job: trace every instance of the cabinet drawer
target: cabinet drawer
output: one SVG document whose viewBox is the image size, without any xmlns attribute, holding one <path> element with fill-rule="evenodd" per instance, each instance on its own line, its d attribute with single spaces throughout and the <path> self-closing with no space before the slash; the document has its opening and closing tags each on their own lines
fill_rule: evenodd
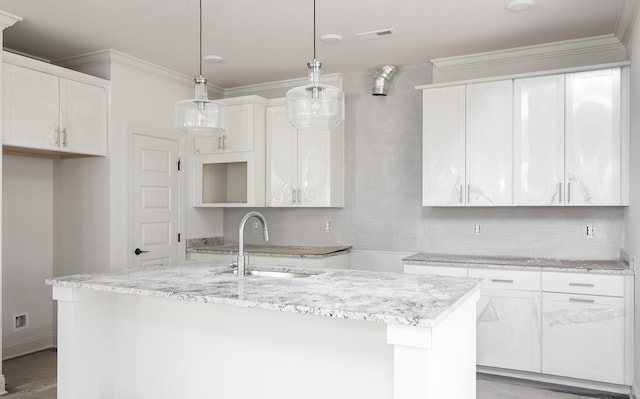
<svg viewBox="0 0 640 399">
<path fill-rule="evenodd" d="M 624 297 L 624 276 L 575 273 L 566 273 L 542 272 L 542 290 L 548 292 L 557 292 L 598 295 Z"/>
<path fill-rule="evenodd" d="M 467 269 L 463 267 L 430 266 L 418 265 L 404 265 L 404 272 L 407 273 L 419 274 L 428 275 L 439 276 L 462 277 L 467 277 Z"/>
<path fill-rule="evenodd" d="M 540 272 L 536 271 L 508 270 L 482 269 L 469 269 L 468 276 L 471 277 L 481 278 L 485 279 L 482 288 L 499 289 L 522 290 L 528 290 L 533 291 L 540 290 Z"/>
</svg>

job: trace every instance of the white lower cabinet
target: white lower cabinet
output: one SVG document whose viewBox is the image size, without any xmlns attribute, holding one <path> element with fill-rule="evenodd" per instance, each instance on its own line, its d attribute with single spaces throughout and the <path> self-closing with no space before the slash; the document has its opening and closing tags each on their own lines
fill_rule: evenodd
<svg viewBox="0 0 640 399">
<path fill-rule="evenodd" d="M 478 306 L 477 323 L 477 365 L 496 367 L 525 371 L 538 372 L 540 368 L 540 331 L 539 327 L 540 313 L 540 294 L 529 291 L 490 289 L 483 288 Z"/>
<path fill-rule="evenodd" d="M 468 272 L 468 277 L 483 278 L 484 282 L 481 288 L 481 297 L 478 304 L 477 321 L 477 365 L 535 372 L 540 370 L 540 273 L 536 271 L 524 271 L 481 269 L 470 268 Z"/>
<path fill-rule="evenodd" d="M 542 373 L 619 384 L 624 384 L 624 350 L 625 346 L 624 331 L 624 298 L 613 297 L 543 292 L 543 307 L 542 327 L 543 346 L 542 359 Z"/>
<path fill-rule="evenodd" d="M 624 280 L 626 276 L 544 272 L 542 276 L 542 335 L 543 339 L 542 352 L 542 373 L 617 384 L 628 384 L 627 367 L 630 363 L 625 354 L 630 351 L 630 317 L 632 280 Z"/>
<path fill-rule="evenodd" d="M 554 377 L 565 377 L 599 383 L 629 386 L 632 380 L 633 302 L 633 276 L 570 272 L 543 272 L 523 270 L 511 270 L 406 264 L 404 272 L 440 276 L 451 276 L 484 278 L 477 313 L 477 365 L 493 368 L 484 371 L 501 373 L 500 369 L 539 373 L 547 378 Z M 564 378 L 556 381 L 569 384 L 575 381 Z M 522 374 L 524 378 L 536 378 L 529 374 Z"/>
</svg>

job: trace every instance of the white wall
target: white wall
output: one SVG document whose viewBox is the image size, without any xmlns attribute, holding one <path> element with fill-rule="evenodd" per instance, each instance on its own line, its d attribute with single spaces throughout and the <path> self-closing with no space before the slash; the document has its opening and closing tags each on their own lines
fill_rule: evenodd
<svg viewBox="0 0 640 399">
<path fill-rule="evenodd" d="M 630 114 L 630 168 L 631 172 L 630 191 L 630 204 L 625 213 L 626 220 L 625 239 L 625 248 L 640 261 L 640 157 L 637 156 L 640 152 L 640 114 L 636 111 L 640 105 L 640 27 L 636 25 L 628 47 L 632 62 L 631 71 L 630 109 L 632 110 Z M 634 315 L 635 321 L 635 355 L 634 390 L 636 397 L 640 397 L 640 273 L 636 265 L 635 284 L 635 311 Z"/>
<path fill-rule="evenodd" d="M 3 204 L 2 211 L 3 245 L 2 262 L 3 268 L 2 293 L 3 315 L 2 323 L 3 343 L 3 357 L 8 358 L 53 346 L 53 301 L 50 287 L 45 285 L 45 279 L 53 277 L 53 161 L 49 159 L 4 155 L 2 181 Z M 28 329 L 14 331 L 13 315 L 28 312 Z"/>
</svg>

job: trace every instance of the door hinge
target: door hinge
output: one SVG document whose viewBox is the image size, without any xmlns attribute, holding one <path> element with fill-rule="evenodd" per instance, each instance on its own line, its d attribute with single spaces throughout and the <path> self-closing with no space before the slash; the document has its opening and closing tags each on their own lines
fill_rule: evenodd
<svg viewBox="0 0 640 399">
<path fill-rule="evenodd" d="M 181 160 L 179 157 L 177 164 L 177 170 L 180 171 L 181 169 Z"/>
<path fill-rule="evenodd" d="M 178 242 L 181 242 L 181 235 L 182 234 L 178 233 L 178 237 L 177 238 Z"/>
</svg>

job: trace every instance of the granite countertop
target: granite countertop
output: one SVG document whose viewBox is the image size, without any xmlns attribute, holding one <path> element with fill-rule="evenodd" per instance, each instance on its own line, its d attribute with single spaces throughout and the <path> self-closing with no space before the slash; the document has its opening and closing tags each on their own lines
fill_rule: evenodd
<svg viewBox="0 0 640 399">
<path fill-rule="evenodd" d="M 341 246 L 290 246 L 268 245 L 244 245 L 245 253 L 249 254 L 269 256 L 298 257 L 321 258 L 348 253 L 351 247 L 347 245 Z M 212 245 L 204 245 L 194 246 L 187 248 L 187 252 L 200 253 L 211 253 L 215 254 L 220 253 L 228 254 L 233 253 L 237 254 L 238 250 L 238 244 L 216 244 Z"/>
<path fill-rule="evenodd" d="M 533 268 L 544 271 L 585 272 L 608 274 L 633 274 L 633 271 L 619 261 L 613 260 L 565 260 L 542 258 L 533 258 L 498 256 L 479 256 L 446 254 L 426 253 L 418 253 L 403 259 L 404 264 L 427 265 L 461 267 L 482 267 L 499 268 L 522 269 L 529 269 Z"/>
<path fill-rule="evenodd" d="M 395 273 L 379 273 L 362 271 L 314 269 L 276 266 L 262 266 L 256 269 L 284 271 L 312 274 L 309 278 L 289 279 L 253 276 L 239 277 L 222 272 L 229 271 L 229 267 L 206 262 L 185 261 L 165 266 L 152 266 L 94 275 L 76 275 L 46 280 L 48 285 L 164 298 L 185 301 L 210 303 L 323 316 L 327 317 L 416 326 L 433 327 L 445 318 L 458 306 L 479 289 L 480 279 L 429 276 Z"/>
</svg>

